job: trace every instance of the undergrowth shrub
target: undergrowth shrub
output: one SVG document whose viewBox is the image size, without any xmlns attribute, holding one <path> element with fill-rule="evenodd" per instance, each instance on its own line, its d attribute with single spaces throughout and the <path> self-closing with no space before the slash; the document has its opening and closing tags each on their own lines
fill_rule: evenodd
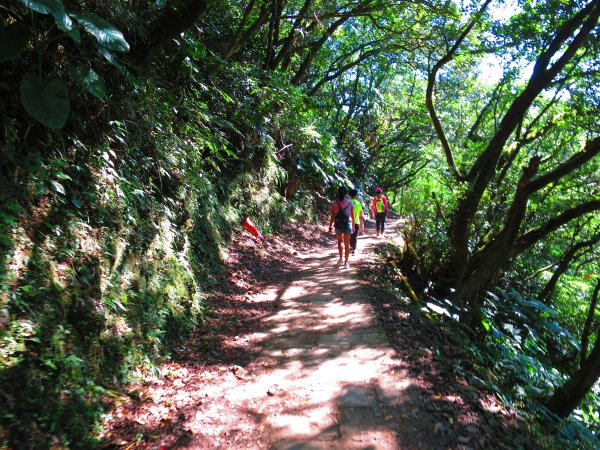
<svg viewBox="0 0 600 450">
<path fill-rule="evenodd" d="M 99 124 L 105 132 L 88 135 L 77 128 L 78 121 L 61 137 L 38 126 L 19 125 L 15 133 L 24 141 L 9 139 L 10 147 L 3 149 L 3 156 L 11 161 L 2 177 L 3 191 L 1 233 L 0 312 L 0 393 L 4 399 L 0 413 L 0 443 L 16 448 L 43 448 L 53 443 L 71 448 L 90 448 L 96 445 L 94 432 L 110 390 L 120 390 L 140 370 L 150 370 L 168 356 L 172 348 L 186 339 L 205 315 L 203 292 L 211 287 L 214 272 L 220 268 L 218 250 L 230 231 L 215 193 L 215 182 L 203 159 L 181 143 L 187 139 L 168 126 L 173 120 L 171 92 L 144 98 L 126 97 L 112 106 L 112 119 Z M 195 171 L 187 171 L 189 160 L 195 160 Z M 10 121 L 2 123 L 6 135 Z M 205 136 L 211 133 L 198 124 Z M 31 149 L 19 157 L 23 147 Z"/>
<path fill-rule="evenodd" d="M 251 215 L 265 233 L 275 232 L 288 221 L 316 221 L 315 202 L 311 189 L 300 189 L 291 199 L 284 196 L 288 173 L 276 148 L 282 146 L 281 118 L 295 118 L 307 127 L 311 120 L 299 100 L 290 110 L 284 110 L 286 91 L 275 80 L 257 80 L 256 73 L 238 65 L 220 86 L 210 82 L 212 69 L 225 70 L 217 60 L 206 55 L 203 67 L 190 59 L 175 57 L 140 80 L 117 76 L 106 88 L 120 94 L 101 108 L 98 101 L 80 97 L 73 102 L 72 117 L 60 134 L 19 118 L 18 124 L 9 114 L 2 118 L 1 128 L 6 144 L 2 155 L 8 162 L 0 179 L 3 188 L 0 209 L 0 396 L 5 399 L 0 410 L 0 445 L 21 448 L 41 448 L 51 443 L 72 448 L 94 447 L 104 406 L 126 385 L 147 372 L 158 373 L 157 367 L 177 345 L 183 342 L 206 315 L 204 292 L 216 288 L 215 274 L 221 267 L 221 251 L 245 215 Z M 283 105 L 268 118 L 265 111 L 274 100 Z M 333 152 L 331 141 L 322 146 Z M 316 136 L 311 147 L 320 148 Z M 175 67 L 178 76 L 170 78 Z"/>
<path fill-rule="evenodd" d="M 10 98 L 1 107 L 2 170 L 0 184 L 0 399 L 0 447 L 39 448 L 53 444 L 73 448 L 94 447 L 104 406 L 131 381 L 149 371 L 157 373 L 157 368 L 206 316 L 205 292 L 216 287 L 215 274 L 221 267 L 222 249 L 245 215 L 250 215 L 265 233 L 275 232 L 289 221 L 316 221 L 315 190 L 347 178 L 336 173 L 345 166 L 337 157 L 335 140 L 299 88 L 277 75 L 246 65 L 222 61 L 205 48 L 200 39 L 184 37 L 156 60 L 137 67 L 100 47 L 90 35 L 79 44 L 60 34 L 61 52 L 44 54 L 45 46 L 24 47 L 21 57 L 1 64 L 9 69 L 0 89 Z M 22 110 L 16 88 L 29 67 L 45 59 L 70 91 L 70 106 L 61 110 L 64 122 L 50 131 Z M 115 3 L 113 7 L 98 5 L 107 19 L 121 17 L 115 24 L 144 37 L 145 19 Z M 36 28 L 40 42 L 53 36 L 54 16 L 43 13 Z M 125 39 L 110 23 L 98 22 L 111 33 L 97 36 L 125 46 Z M 68 74 L 96 76 L 94 83 L 80 86 Z M 285 190 L 291 181 L 301 189 Z"/>
<path fill-rule="evenodd" d="M 562 448 L 576 444 L 581 448 L 597 448 L 599 438 L 593 434 L 599 420 L 597 413 L 598 396 L 591 392 L 576 411 L 571 420 L 561 420 L 549 412 L 544 406 L 545 399 L 566 381 L 567 375 L 556 369 L 549 352 L 549 347 L 559 346 L 577 349 L 578 344 L 572 335 L 556 322 L 558 314 L 552 309 L 535 299 L 525 297 L 515 289 L 499 289 L 487 293 L 482 311 L 482 324 L 486 335 L 474 337 L 472 331 L 458 321 L 460 307 L 445 299 L 427 296 L 422 310 L 429 318 L 449 330 L 456 344 L 465 349 L 466 362 L 472 374 L 469 378 L 469 382 L 492 393 L 505 404 L 517 410 L 533 425 L 532 431 L 545 448 Z M 548 429 L 552 429 L 553 433 L 548 434 Z"/>
</svg>

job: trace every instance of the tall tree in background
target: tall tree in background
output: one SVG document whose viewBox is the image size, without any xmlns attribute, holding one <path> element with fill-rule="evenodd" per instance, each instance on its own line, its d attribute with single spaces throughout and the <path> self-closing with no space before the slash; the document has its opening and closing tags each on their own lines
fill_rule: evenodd
<svg viewBox="0 0 600 450">
<path fill-rule="evenodd" d="M 566 155 L 549 148 L 544 150 L 548 155 L 534 154 L 530 156 L 514 186 L 514 193 L 505 210 L 501 226 L 486 236 L 479 235 L 477 218 L 482 207 L 482 198 L 503 173 L 503 166 L 508 162 L 502 160 L 504 149 L 517 132 L 513 151 L 518 153 L 525 145 L 519 143 L 519 136 L 535 136 L 539 131 L 539 118 L 546 110 L 543 103 L 552 101 L 543 99 L 534 111 L 530 109 L 541 93 L 577 77 L 576 65 L 597 55 L 598 49 L 588 45 L 591 40 L 597 39 L 598 21 L 600 14 L 600 1 L 595 0 L 583 5 L 577 12 L 555 11 L 557 28 L 553 35 L 547 35 L 535 60 L 533 71 L 524 88 L 512 100 L 497 122 L 487 144 L 475 157 L 472 163 L 465 158 L 459 167 L 436 112 L 433 96 L 436 77 L 439 70 L 456 56 L 462 43 L 472 31 L 490 2 L 486 2 L 449 49 L 433 66 L 429 76 L 427 94 L 427 106 L 445 155 L 448 166 L 461 186 L 461 194 L 458 206 L 454 212 L 450 232 L 451 253 L 447 261 L 444 284 L 453 290 L 453 297 L 468 306 L 467 311 L 475 324 L 481 302 L 478 294 L 494 280 L 508 261 L 534 245 L 551 233 L 571 221 L 600 209 L 600 201 L 593 197 L 594 189 L 569 207 L 564 207 L 536 227 L 524 230 L 523 223 L 528 214 L 527 205 L 530 198 L 557 184 L 571 175 L 600 153 L 600 137 L 589 136 L 579 151 Z M 508 161 L 509 165 L 516 160 L 513 152 Z M 524 138 L 524 144 L 532 142 Z M 544 173 L 538 174 L 546 166 Z"/>
</svg>

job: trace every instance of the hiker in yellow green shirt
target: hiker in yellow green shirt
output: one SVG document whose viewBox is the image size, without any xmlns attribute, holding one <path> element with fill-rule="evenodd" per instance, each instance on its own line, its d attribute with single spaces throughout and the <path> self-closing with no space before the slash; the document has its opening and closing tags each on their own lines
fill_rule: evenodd
<svg viewBox="0 0 600 450">
<path fill-rule="evenodd" d="M 364 235 L 364 220 L 363 205 L 357 197 L 358 193 L 357 189 L 351 189 L 349 192 L 352 202 L 354 206 L 354 229 L 351 236 L 350 245 L 350 250 L 352 255 L 354 255 L 356 249 L 357 243 L 357 239 L 359 232 Z"/>
<path fill-rule="evenodd" d="M 385 230 L 385 223 L 386 215 L 389 209 L 388 201 L 385 195 L 383 195 L 382 190 L 379 186 L 375 190 L 375 196 L 373 199 L 371 207 L 372 212 L 372 216 L 375 217 L 376 222 L 377 236 L 384 234 Z"/>
</svg>

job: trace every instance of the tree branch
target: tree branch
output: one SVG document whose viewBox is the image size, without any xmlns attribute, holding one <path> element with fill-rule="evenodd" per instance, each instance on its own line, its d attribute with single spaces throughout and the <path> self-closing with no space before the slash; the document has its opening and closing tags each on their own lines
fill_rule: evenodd
<svg viewBox="0 0 600 450">
<path fill-rule="evenodd" d="M 513 251 L 513 257 L 521 253 L 546 236 L 572 220 L 576 219 L 583 216 L 588 213 L 600 210 L 600 200 L 592 200 L 585 203 L 578 205 L 563 212 L 543 225 L 522 235 L 517 241 Z"/>
<path fill-rule="evenodd" d="M 445 155 L 447 164 L 457 179 L 462 181 L 463 177 L 456 166 L 452 151 L 436 111 L 433 99 L 433 93 L 438 72 L 442 67 L 453 59 L 460 46 L 466 37 L 477 22 L 484 11 L 491 2 L 491 0 L 486 0 L 470 22 L 457 39 L 449 51 L 440 59 L 435 63 L 428 75 L 426 94 L 426 106 L 435 130 Z"/>
<path fill-rule="evenodd" d="M 598 300 L 600 292 L 600 279 L 598 279 L 592 295 L 590 305 L 584 326 L 582 332 L 581 346 L 580 361 L 580 366 L 583 366 L 586 361 L 588 357 L 587 352 L 588 354 L 589 339 L 592 329 L 593 321 L 598 303 Z"/>
<path fill-rule="evenodd" d="M 537 191 L 556 181 L 582 166 L 584 164 L 600 153 L 600 137 L 597 137 L 587 142 L 583 150 L 575 154 L 569 159 L 558 166 L 553 170 L 529 182 L 527 186 L 528 191 L 532 193 Z"/>
</svg>

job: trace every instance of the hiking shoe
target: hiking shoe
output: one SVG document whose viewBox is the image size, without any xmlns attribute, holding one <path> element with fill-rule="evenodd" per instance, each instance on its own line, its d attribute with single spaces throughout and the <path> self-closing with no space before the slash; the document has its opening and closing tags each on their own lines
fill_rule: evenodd
<svg viewBox="0 0 600 450">
<path fill-rule="evenodd" d="M 350 269 L 350 265 L 349 263 L 345 263 L 344 267 L 342 268 L 346 269 Z"/>
<path fill-rule="evenodd" d="M 343 261 L 342 258 L 339 258 L 337 262 L 337 263 L 338 266 L 342 266 L 343 265 Z"/>
</svg>

